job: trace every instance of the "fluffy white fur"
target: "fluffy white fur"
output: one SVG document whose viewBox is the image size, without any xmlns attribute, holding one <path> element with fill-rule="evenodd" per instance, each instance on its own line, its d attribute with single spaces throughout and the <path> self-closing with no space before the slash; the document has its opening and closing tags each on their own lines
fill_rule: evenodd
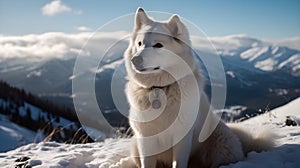
<svg viewBox="0 0 300 168">
<path fill-rule="evenodd" d="M 257 137 L 251 135 L 241 129 L 236 124 L 229 127 L 221 121 L 217 121 L 215 116 L 210 110 L 210 105 L 206 95 L 203 91 L 203 80 L 197 62 L 194 57 L 191 49 L 188 31 L 177 15 L 173 15 L 168 21 L 164 22 L 154 21 L 147 16 L 143 9 L 139 8 L 136 13 L 134 29 L 129 46 L 124 55 L 126 67 L 128 74 L 128 82 L 126 86 L 126 93 L 130 106 L 130 123 L 135 135 L 132 146 L 132 156 L 137 167 L 147 168 L 166 167 L 181 168 L 216 167 L 239 161 L 243 159 L 249 151 L 254 150 L 259 151 L 269 149 L 273 143 L 271 137 L 262 134 Z M 161 136 L 157 136 L 149 142 L 142 141 L 142 138 L 156 135 L 170 127 L 176 120 L 179 124 L 178 129 L 171 131 L 166 134 Z M 197 107 L 195 118 L 189 109 L 181 114 L 179 111 L 182 101 L 192 107 Z M 151 105 L 154 93 L 163 106 L 158 109 L 154 109 Z M 201 131 L 205 127 L 209 136 L 205 141 L 200 143 L 198 138 Z M 147 155 L 148 152 L 166 148 L 168 149 L 152 155 Z M 200 98 L 197 104 L 190 104 L 196 100 L 198 96 L 191 97 L 195 92 L 199 93 Z M 182 71 L 183 65 L 188 65 L 190 71 Z M 189 125 L 185 123 L 189 123 L 191 127 L 186 133 L 183 129 Z M 179 75 L 176 78 L 169 73 L 169 70 Z M 193 85 L 193 80 L 195 80 L 197 85 L 197 91 Z M 216 128 L 209 123 L 218 122 Z M 178 143 L 176 137 L 184 136 Z M 133 57 L 139 57 L 140 60 L 133 61 Z M 209 121 L 205 126 L 203 121 Z"/>
</svg>

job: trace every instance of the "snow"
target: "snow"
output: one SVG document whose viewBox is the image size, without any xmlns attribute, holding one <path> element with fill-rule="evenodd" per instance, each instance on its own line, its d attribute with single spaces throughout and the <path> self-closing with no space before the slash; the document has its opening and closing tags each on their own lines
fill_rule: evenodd
<svg viewBox="0 0 300 168">
<path fill-rule="evenodd" d="M 25 66 L 23 65 L 16 65 L 14 66 L 5 66 L 1 67 L 1 68 L 0 72 L 3 73 L 11 71 L 16 71 L 24 69 Z M 4 62 L 5 61 L 0 61 L 0 62 Z"/>
<path fill-rule="evenodd" d="M 293 38 L 281 40 L 270 40 L 255 38 L 246 35 L 240 34 L 242 35 L 232 35 L 221 37 L 214 37 L 208 38 L 211 42 L 207 42 L 206 38 L 202 37 L 195 36 L 191 36 L 192 45 L 196 50 L 208 52 L 214 52 L 216 51 L 211 49 L 211 44 L 214 46 L 220 56 L 225 57 L 232 57 L 235 59 L 242 59 L 241 62 L 247 62 L 251 65 L 253 65 L 254 69 L 258 69 L 262 71 L 272 72 L 284 69 L 288 70 L 294 76 L 300 76 L 300 56 L 299 58 L 300 47 L 299 46 L 300 38 Z"/>
<path fill-rule="evenodd" d="M 300 54 L 297 54 L 293 55 L 286 60 L 279 64 L 279 68 L 282 68 L 286 66 L 290 66 L 293 67 L 292 70 L 295 74 L 296 73 L 300 74 Z"/>
<path fill-rule="evenodd" d="M 96 141 L 101 141 L 105 139 L 106 137 L 106 135 L 102 132 L 94 128 L 86 126 L 84 126 L 84 129 L 86 133 Z"/>
<path fill-rule="evenodd" d="M 222 115 L 226 115 L 228 117 L 232 118 L 236 116 L 239 116 L 241 112 L 246 110 L 247 108 L 247 107 L 239 105 L 234 105 L 236 106 L 230 106 L 224 109 L 216 109 L 215 108 L 214 113 L 221 115 L 222 113 Z"/>
<path fill-rule="evenodd" d="M 91 168 L 100 167 L 102 168 L 127 167 L 132 164 L 129 158 L 130 139 L 121 138 L 119 139 L 107 139 L 103 142 L 84 144 L 78 144 L 74 145 L 51 142 L 33 143 L 5 153 L 0 153 L 0 167 L 11 167 L 17 163 L 13 162 L 18 158 L 25 156 L 30 157 L 29 164 L 34 167 L 38 168 L 47 167 L 59 168 L 66 167 L 80 167 Z M 256 117 L 247 120 L 241 123 L 241 126 L 246 128 L 248 130 L 254 132 L 258 129 L 268 129 L 277 134 L 277 146 L 272 150 L 260 153 L 252 152 L 249 153 L 246 159 L 226 166 L 222 166 L 222 168 L 248 168 L 259 167 L 263 168 L 267 167 L 280 168 L 284 167 L 289 168 L 293 168 L 300 167 L 300 131 L 299 126 L 285 126 L 285 120 L 287 116 L 289 116 L 294 119 L 299 125 L 300 121 L 300 97 L 288 104 Z"/>
<path fill-rule="evenodd" d="M 32 76 L 39 77 L 42 75 L 42 71 L 40 70 L 38 71 L 33 71 L 26 75 L 27 78 L 34 77 Z"/>
<path fill-rule="evenodd" d="M 0 135 L 1 139 L 0 141 L 1 143 L 0 148 L 0 152 L 3 151 L 7 151 L 21 146 L 35 141 L 35 139 L 36 135 L 38 134 L 25 128 L 12 123 L 8 120 L 6 116 L 0 114 Z"/>
<path fill-rule="evenodd" d="M 255 63 L 255 67 L 265 71 L 273 71 L 275 67 L 275 66 L 277 63 L 277 61 L 271 58 L 269 58 L 262 61 L 259 61 Z"/>
<path fill-rule="evenodd" d="M 270 112 L 264 114 L 247 120 L 242 123 L 244 127 L 248 128 L 253 132 L 257 130 L 257 127 L 263 128 L 267 128 L 276 133 L 278 137 L 277 142 L 277 147 L 270 151 L 259 153 L 253 152 L 249 153 L 247 158 L 243 161 L 223 167 L 232 168 L 247 168 L 256 167 L 263 168 L 267 167 L 280 168 L 295 168 L 300 167 L 300 130 L 299 125 L 300 121 L 300 97 L 286 105 L 275 109 Z M 295 119 L 299 126 L 286 126 L 284 124 L 287 116 L 290 116 Z"/>
<path fill-rule="evenodd" d="M 277 90 L 277 95 L 287 95 L 288 94 L 288 90 L 286 89 L 277 89 L 276 92 Z"/>
<path fill-rule="evenodd" d="M 31 158 L 30 163 L 39 163 L 34 167 L 38 168 L 47 167 L 53 167 L 57 168 L 70 167 L 74 168 L 78 167 L 107 167 L 110 165 L 117 164 L 116 162 L 122 159 L 122 164 L 126 164 L 126 158 L 129 154 L 128 151 L 130 143 L 130 139 L 108 139 L 101 143 L 80 144 L 74 145 L 61 144 L 53 142 L 47 142 L 36 144 L 30 144 L 9 152 L 0 154 L 0 167 L 12 167 L 9 165 L 15 165 L 14 160 L 23 156 L 27 156 Z"/>
<path fill-rule="evenodd" d="M 76 75 L 73 75 L 69 77 L 69 80 L 72 80 L 76 78 Z"/>
<path fill-rule="evenodd" d="M 268 127 L 276 132 L 280 138 L 278 140 L 279 144 L 299 144 L 299 148 L 300 146 L 300 126 L 299 128 L 300 122 L 300 98 L 298 98 L 293 101 L 285 105 L 275 109 L 262 115 L 247 120 L 242 123 L 248 128 L 252 127 L 253 125 L 257 126 Z M 297 121 L 298 125 L 297 127 L 292 127 L 284 126 L 283 122 L 285 122 L 287 116 L 291 116 L 293 118 Z M 300 156 L 300 150 L 299 152 L 298 150 L 299 154 Z"/>
<path fill-rule="evenodd" d="M 228 166 L 223 166 L 220 168 L 254 168 L 252 167 L 259 168 L 264 168 L 268 167 L 277 168 L 296 168 L 300 166 L 300 159 L 299 161 L 300 155 L 300 145 L 292 144 L 287 144 L 275 149 L 271 152 L 257 153 L 253 152 L 249 153 L 247 159 L 244 161 L 239 162 L 235 164 L 232 164 Z"/>
<path fill-rule="evenodd" d="M 246 51 L 241 54 L 241 58 L 245 59 L 249 59 L 250 62 L 254 61 L 256 59 L 267 52 L 268 52 L 269 48 L 267 47 L 257 47 L 250 49 Z"/>
<path fill-rule="evenodd" d="M 22 116 L 26 116 L 27 110 L 28 109 L 30 110 L 31 118 L 34 120 L 38 120 L 39 118 L 40 117 L 45 119 L 43 120 L 47 120 L 48 116 L 46 112 L 42 111 L 41 109 L 34 106 L 30 104 L 25 102 L 24 105 L 25 106 L 20 106 L 18 110 L 21 117 Z M 70 125 L 75 126 L 74 122 L 71 121 L 62 117 L 59 117 L 59 121 L 57 122 L 53 117 L 51 120 L 51 124 L 52 122 L 53 126 L 63 126 L 65 128 L 69 128 L 72 126 Z"/>
<path fill-rule="evenodd" d="M 0 114 L 0 152 L 11 150 L 21 146 L 24 145 L 34 142 L 40 142 L 45 139 L 45 135 L 39 130 L 36 132 L 30 130 L 16 124 L 14 124 L 9 120 L 8 116 Z M 32 119 L 36 121 L 43 117 L 44 121 L 49 121 L 52 125 L 54 127 L 61 127 L 69 129 L 73 128 L 77 129 L 77 127 L 74 122 L 71 121 L 60 116 L 58 121 L 57 122 L 56 118 L 51 115 L 50 115 L 41 109 L 26 102 L 25 101 L 23 106 L 19 106 L 18 111 L 19 115 L 22 116 L 26 116 L 28 112 L 29 113 L 30 113 L 31 120 Z M 9 101 L 0 98 L 0 105 L 4 108 L 8 108 L 9 106 Z"/>
<path fill-rule="evenodd" d="M 230 76 L 231 78 L 235 78 L 236 77 L 233 71 L 226 71 L 226 74 Z"/>
<path fill-rule="evenodd" d="M 279 51 L 279 47 L 277 46 L 275 46 L 272 51 L 272 53 L 271 51 L 272 55 L 274 55 Z"/>
<path fill-rule="evenodd" d="M 269 45 L 271 46 L 266 46 L 254 47 L 244 51 L 240 54 L 240 58 L 241 58 L 249 62 L 254 64 L 254 67 L 263 71 L 274 71 L 279 70 L 284 68 L 289 69 L 291 70 L 292 74 L 293 75 L 297 76 L 300 74 L 300 70 L 298 67 L 300 64 L 300 58 L 299 49 L 298 51 L 289 49 L 290 48 L 282 47 L 283 46 Z"/>
</svg>

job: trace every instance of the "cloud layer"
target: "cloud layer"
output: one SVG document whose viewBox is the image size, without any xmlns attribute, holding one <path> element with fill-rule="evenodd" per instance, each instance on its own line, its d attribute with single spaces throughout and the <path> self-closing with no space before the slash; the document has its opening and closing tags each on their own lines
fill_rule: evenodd
<svg viewBox="0 0 300 168">
<path fill-rule="evenodd" d="M 45 15 L 51 16 L 55 15 L 59 13 L 67 12 L 71 12 L 72 10 L 71 8 L 65 5 L 59 0 L 53 0 L 53 1 L 49 3 L 42 7 L 42 14 Z"/>
<path fill-rule="evenodd" d="M 52 32 L 48 33 L 40 34 L 35 34 L 20 36 L 0 36 L 0 59 L 18 58 L 37 59 L 60 58 L 67 58 L 71 56 L 73 57 L 79 54 L 88 56 L 91 55 L 99 55 L 99 53 L 104 52 L 111 45 L 123 38 L 129 35 L 127 32 L 98 32 L 96 33 L 84 32 L 76 34 L 69 34 L 57 32 Z"/>
<path fill-rule="evenodd" d="M 32 58 L 37 59 L 60 58 L 66 58 L 76 56 L 79 54 L 89 56 L 89 55 L 98 56 L 101 52 L 103 53 L 115 43 L 122 39 L 126 38 L 127 39 L 122 41 L 122 49 L 114 48 L 113 52 L 120 54 L 127 45 L 130 33 L 128 32 L 98 32 L 94 33 L 88 32 L 82 32 L 75 34 L 70 34 L 58 32 L 48 32 L 50 33 L 38 34 L 33 34 L 21 36 L 0 36 L 0 59 L 13 58 Z M 299 50 L 300 50 L 300 46 L 295 44 L 300 44 L 300 38 L 295 38 L 280 40 L 272 42 L 268 42 L 267 40 L 261 40 L 242 35 L 234 35 L 230 36 L 209 38 L 218 51 L 227 52 L 235 51 L 239 47 L 251 46 L 255 44 L 262 43 L 277 44 L 281 46 L 285 46 Z M 193 47 L 202 51 L 208 50 L 212 51 L 213 48 L 208 40 L 203 37 L 191 36 Z M 89 28 L 81 27 L 81 30 L 86 30 Z"/>
</svg>

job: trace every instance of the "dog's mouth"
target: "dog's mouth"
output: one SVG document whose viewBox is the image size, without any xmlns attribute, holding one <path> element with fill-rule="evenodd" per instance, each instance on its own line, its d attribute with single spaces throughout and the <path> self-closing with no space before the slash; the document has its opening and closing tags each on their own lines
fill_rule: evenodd
<svg viewBox="0 0 300 168">
<path fill-rule="evenodd" d="M 134 66 L 137 71 L 140 72 L 151 72 L 160 70 L 160 67 L 159 66 L 155 67 L 150 67 L 146 68 L 142 67 L 136 67 Z"/>
</svg>

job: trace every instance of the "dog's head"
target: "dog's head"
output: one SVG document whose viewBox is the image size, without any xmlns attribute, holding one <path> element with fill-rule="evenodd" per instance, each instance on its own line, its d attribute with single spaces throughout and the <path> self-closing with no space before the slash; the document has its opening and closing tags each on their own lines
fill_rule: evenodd
<svg viewBox="0 0 300 168">
<path fill-rule="evenodd" d="M 183 63 L 183 60 L 193 70 L 195 66 L 195 63 L 191 48 L 190 47 L 190 43 L 188 31 L 177 15 L 173 15 L 168 21 L 162 22 L 155 21 L 149 18 L 142 8 L 138 8 L 135 17 L 135 22 L 133 34 L 128 48 L 125 53 L 125 63 L 129 78 L 134 80 L 141 85 L 148 88 L 154 86 L 165 86 L 175 82 L 175 78 L 169 72 L 180 72 L 180 67 Z"/>
</svg>

